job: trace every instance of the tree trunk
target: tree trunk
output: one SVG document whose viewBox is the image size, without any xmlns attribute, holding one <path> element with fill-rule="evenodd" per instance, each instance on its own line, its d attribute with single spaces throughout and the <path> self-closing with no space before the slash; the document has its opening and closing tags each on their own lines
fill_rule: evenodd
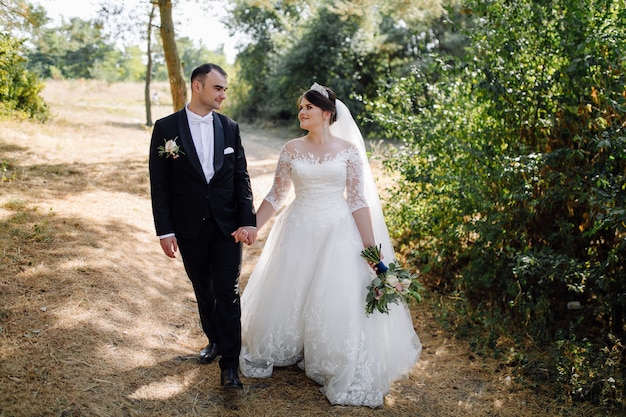
<svg viewBox="0 0 626 417">
<path fill-rule="evenodd" d="M 187 102 L 186 84 L 182 74 L 182 68 L 176 45 L 174 28 L 172 16 L 172 0 L 158 0 L 161 24 L 160 31 L 165 59 L 168 71 L 171 92 L 174 111 L 181 110 Z"/>
<path fill-rule="evenodd" d="M 151 100 L 150 89 L 152 73 L 152 60 L 151 43 L 152 27 L 155 9 L 155 5 L 153 3 L 149 16 L 148 28 L 147 37 L 147 58 L 146 73 L 144 94 L 146 110 L 146 126 L 153 126 L 151 111 Z"/>
</svg>

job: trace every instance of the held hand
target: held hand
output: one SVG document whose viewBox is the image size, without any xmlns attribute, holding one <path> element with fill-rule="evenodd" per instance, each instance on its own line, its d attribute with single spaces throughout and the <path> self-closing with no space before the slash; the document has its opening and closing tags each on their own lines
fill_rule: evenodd
<svg viewBox="0 0 626 417">
<path fill-rule="evenodd" d="M 160 244 L 164 253 L 169 257 L 172 258 L 176 258 L 176 253 L 178 248 L 177 245 L 177 241 L 175 236 L 170 236 L 172 237 L 168 237 L 161 239 L 160 240 Z"/>
<path fill-rule="evenodd" d="M 384 257 L 382 253 L 380 255 L 380 261 L 376 263 L 368 260 L 368 262 L 367 262 L 371 268 L 375 271 L 377 275 L 384 273 L 389 269 L 383 261 Z"/>
<path fill-rule="evenodd" d="M 257 237 L 257 229 L 252 227 L 246 227 L 246 228 L 248 232 L 248 237 L 247 244 L 250 245 L 252 244 L 256 241 Z"/>
<path fill-rule="evenodd" d="M 239 242 L 247 243 L 248 237 L 248 233 L 246 229 L 240 226 L 237 230 L 231 233 L 236 243 L 241 243 Z"/>
<path fill-rule="evenodd" d="M 257 235 L 257 230 L 252 227 L 240 227 L 231 234 L 237 243 L 242 242 L 250 245 L 254 243 L 256 239 Z"/>
</svg>

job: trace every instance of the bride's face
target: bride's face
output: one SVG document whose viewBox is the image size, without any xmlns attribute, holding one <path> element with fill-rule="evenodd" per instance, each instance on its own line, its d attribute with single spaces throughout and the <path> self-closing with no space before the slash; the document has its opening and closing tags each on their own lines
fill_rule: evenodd
<svg viewBox="0 0 626 417">
<path fill-rule="evenodd" d="M 305 130 L 309 130 L 321 127 L 323 127 L 324 123 L 324 112 L 321 108 L 314 105 L 310 103 L 307 99 L 303 97 L 300 102 L 298 118 L 300 123 L 300 127 Z"/>
</svg>

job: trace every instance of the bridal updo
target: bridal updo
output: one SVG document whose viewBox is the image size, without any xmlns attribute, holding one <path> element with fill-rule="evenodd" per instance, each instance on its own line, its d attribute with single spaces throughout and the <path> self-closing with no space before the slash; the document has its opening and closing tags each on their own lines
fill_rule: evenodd
<svg viewBox="0 0 626 417">
<path fill-rule="evenodd" d="M 302 98 L 306 98 L 313 105 L 331 113 L 331 116 L 329 122 L 331 124 L 337 120 L 337 111 L 335 102 L 336 98 L 336 94 L 330 88 L 314 83 L 309 90 L 308 90 L 301 95 L 297 102 L 299 108 Z"/>
</svg>

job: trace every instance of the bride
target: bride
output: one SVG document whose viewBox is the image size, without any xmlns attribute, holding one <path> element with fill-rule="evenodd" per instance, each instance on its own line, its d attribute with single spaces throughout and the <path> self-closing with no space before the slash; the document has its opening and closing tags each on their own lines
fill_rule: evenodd
<svg viewBox="0 0 626 417">
<path fill-rule="evenodd" d="M 366 287 L 376 274 L 359 253 L 366 247 L 381 243 L 384 261 L 393 261 L 394 253 L 384 221 L 375 183 L 368 163 L 362 136 L 349 111 L 332 90 L 316 83 L 298 99 L 300 127 L 308 132 L 305 136 L 287 142 L 281 150 L 272 187 L 257 211 L 257 227 L 261 228 L 284 204 L 293 183 L 296 198 L 278 216 L 242 295 L 242 349 L 239 366 L 245 377 L 270 378 L 274 368 L 296 364 L 317 383 L 331 404 L 381 407 L 392 382 L 408 374 L 420 355 L 421 344 L 414 330 L 407 306 L 392 304 L 388 315 L 377 312 L 365 315 Z M 245 242 L 245 234 L 234 237 Z"/>
</svg>

